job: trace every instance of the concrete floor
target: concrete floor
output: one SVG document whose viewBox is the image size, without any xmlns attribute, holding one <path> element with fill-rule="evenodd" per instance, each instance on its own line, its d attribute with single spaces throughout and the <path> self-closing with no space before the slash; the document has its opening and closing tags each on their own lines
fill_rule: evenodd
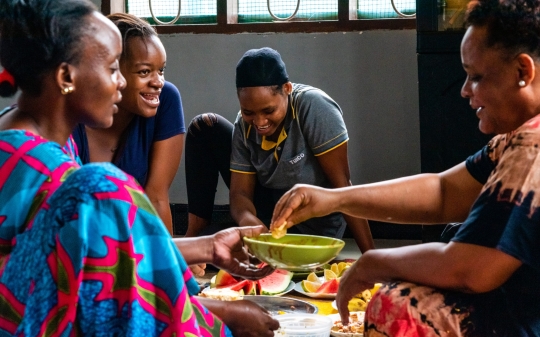
<svg viewBox="0 0 540 337">
<path fill-rule="evenodd" d="M 361 255 L 361 253 L 353 238 L 344 238 L 345 246 L 336 259 L 358 259 Z M 377 249 L 398 247 L 417 244 L 422 243 L 422 240 L 402 240 L 380 239 L 374 239 L 375 246 Z"/>
</svg>

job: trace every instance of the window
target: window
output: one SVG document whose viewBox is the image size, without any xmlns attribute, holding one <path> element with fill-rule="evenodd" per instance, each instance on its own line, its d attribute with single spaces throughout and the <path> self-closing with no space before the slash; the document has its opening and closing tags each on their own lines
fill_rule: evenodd
<svg viewBox="0 0 540 337">
<path fill-rule="evenodd" d="M 119 11 L 119 6 L 124 11 L 145 18 L 157 27 L 159 33 L 187 32 L 202 33 L 275 32 L 310 32 L 355 31 L 374 29 L 415 29 L 416 0 L 102 0 L 102 9 L 104 13 Z"/>
</svg>

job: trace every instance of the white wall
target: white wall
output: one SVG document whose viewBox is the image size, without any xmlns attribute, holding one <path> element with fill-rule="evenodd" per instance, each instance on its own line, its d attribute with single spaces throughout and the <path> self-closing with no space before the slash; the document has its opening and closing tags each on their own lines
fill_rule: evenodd
<svg viewBox="0 0 540 337">
<path fill-rule="evenodd" d="M 232 35 L 210 34 L 173 34 L 160 36 L 168 53 L 166 79 L 176 84 L 182 93 L 186 124 L 197 114 L 210 111 L 222 114 L 232 121 L 238 110 L 235 88 L 235 65 L 246 50 L 266 46 L 274 48 L 280 52 L 286 64 L 291 81 L 308 84 L 321 88 L 337 101 L 343 110 L 350 137 L 349 151 L 352 180 L 355 184 L 384 180 L 420 172 L 420 152 L 416 50 L 416 30 L 386 31 L 380 30 L 359 33 L 295 34 L 238 34 Z M 183 161 L 170 190 L 171 203 L 187 203 Z M 220 184 L 215 204 L 225 204 L 228 200 L 228 191 Z M 5 106 L 13 100 L 0 100 L 0 106 Z M 99 6 L 100 0 L 92 0 Z"/>
<path fill-rule="evenodd" d="M 269 46 L 279 51 L 286 65 L 291 81 L 308 84 L 321 88 L 337 101 L 343 110 L 350 137 L 349 151 L 352 181 L 357 184 L 382 180 L 420 172 L 420 156 L 416 49 L 416 30 L 403 30 L 399 31 L 369 31 L 357 33 L 299 34 L 240 34 L 232 35 L 210 34 L 177 34 L 160 36 L 167 51 L 166 78 L 179 87 L 183 100 L 186 124 L 197 114 L 210 111 L 222 114 L 232 122 L 239 108 L 235 90 L 235 65 L 247 49 Z M 170 191 L 171 203 L 186 203 L 184 168 L 182 163 Z M 228 203 L 228 192 L 222 183 L 218 189 L 216 204 Z"/>
</svg>

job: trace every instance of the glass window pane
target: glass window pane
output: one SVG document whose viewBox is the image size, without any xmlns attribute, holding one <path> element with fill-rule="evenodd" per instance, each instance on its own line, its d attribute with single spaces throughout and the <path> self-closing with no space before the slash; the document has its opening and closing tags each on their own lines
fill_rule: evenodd
<svg viewBox="0 0 540 337">
<path fill-rule="evenodd" d="M 300 5 L 296 14 L 291 21 L 310 21 L 333 20 L 337 20 L 337 15 L 338 7 L 337 0 L 300 0 Z M 238 0 L 238 23 L 263 22 L 268 22 L 277 21 L 269 14 L 267 0 Z M 274 15 L 281 19 L 289 17 L 294 13 L 297 7 L 297 0 L 269 0 L 270 4 L 270 9 Z"/>
<path fill-rule="evenodd" d="M 400 17 L 393 8 L 390 0 L 358 0 L 358 19 L 368 19 L 391 18 L 396 18 Z M 408 15 L 416 13 L 416 0 L 394 0 L 394 4 L 397 10 L 404 14 Z"/>
<path fill-rule="evenodd" d="M 217 23 L 217 4 L 216 0 L 181 0 L 181 14 L 180 19 L 175 23 L 182 24 L 213 23 Z M 179 0 L 151 0 L 153 14 L 162 22 L 170 22 L 177 16 L 178 12 Z M 150 11 L 150 0 L 126 0 L 126 11 L 131 14 L 148 19 L 150 23 L 155 24 Z"/>
</svg>

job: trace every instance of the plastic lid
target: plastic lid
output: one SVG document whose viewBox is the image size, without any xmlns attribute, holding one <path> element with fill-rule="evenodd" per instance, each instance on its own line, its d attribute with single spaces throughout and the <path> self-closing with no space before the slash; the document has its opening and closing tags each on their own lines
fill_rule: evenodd
<svg viewBox="0 0 540 337">
<path fill-rule="evenodd" d="M 329 334 L 333 323 L 330 317 L 316 314 L 285 314 L 283 315 L 274 316 L 274 318 L 278 320 L 280 324 L 280 329 L 286 332 L 291 332 L 295 334 L 301 334 L 306 336 L 313 333 L 326 332 Z"/>
</svg>

